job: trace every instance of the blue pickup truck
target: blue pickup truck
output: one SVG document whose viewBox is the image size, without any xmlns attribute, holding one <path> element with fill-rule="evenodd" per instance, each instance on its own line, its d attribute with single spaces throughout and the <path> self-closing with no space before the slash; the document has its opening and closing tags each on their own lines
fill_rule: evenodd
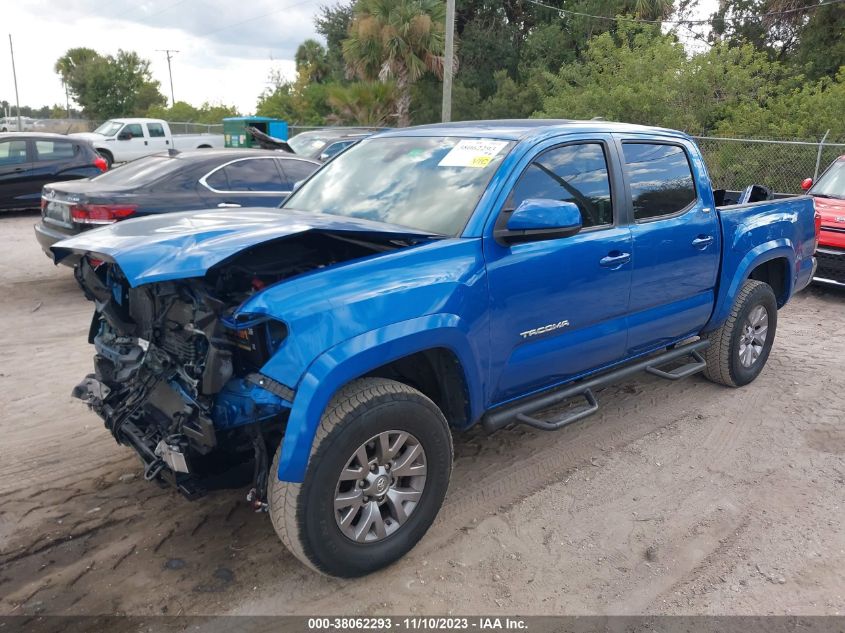
<svg viewBox="0 0 845 633">
<path fill-rule="evenodd" d="M 323 573 L 348 577 L 366 574 L 400 558 L 423 536 L 439 509 L 447 489 L 453 460 L 451 433 L 480 423 L 489 432 L 520 423 L 544 430 L 557 430 L 598 410 L 597 389 L 641 370 L 672 381 L 697 373 L 732 388 L 748 384 L 762 371 L 772 348 L 779 309 L 812 279 L 818 230 L 812 198 L 804 196 L 719 207 L 699 150 L 687 135 L 671 130 L 602 122 L 528 120 L 447 124 L 388 131 L 367 139 L 330 161 L 294 192 L 280 210 L 252 209 L 180 213 L 125 221 L 53 245 L 54 257 L 82 256 L 74 275 L 96 308 L 88 339 L 96 347 L 95 370 L 73 392 L 99 415 L 119 443 L 134 447 L 143 462 L 146 479 L 171 484 L 190 498 L 220 486 L 251 485 L 249 501 L 268 512 L 282 541 L 303 563 Z"/>
</svg>

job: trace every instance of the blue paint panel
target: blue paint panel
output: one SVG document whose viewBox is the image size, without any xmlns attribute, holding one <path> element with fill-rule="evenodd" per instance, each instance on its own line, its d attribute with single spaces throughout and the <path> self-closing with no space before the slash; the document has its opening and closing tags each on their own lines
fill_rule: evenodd
<svg viewBox="0 0 845 633">
<path fill-rule="evenodd" d="M 744 281 L 757 266 L 773 259 L 785 261 L 787 290 L 784 296 L 778 297 L 779 305 L 784 304 L 796 292 L 804 288 L 811 280 L 815 240 L 813 199 L 809 195 L 780 200 L 719 209 L 723 240 L 722 260 L 715 306 L 712 316 L 702 331 L 706 332 L 718 328 L 727 318 L 734 300 Z"/>
<path fill-rule="evenodd" d="M 299 383 L 283 441 L 278 475 L 281 480 L 298 482 L 303 480 L 314 435 L 322 413 L 334 393 L 345 384 L 377 367 L 424 349 L 443 348 L 454 353 L 463 367 L 467 383 L 467 395 L 473 422 L 477 419 L 483 409 L 484 373 L 479 365 L 483 360 L 482 350 L 473 347 L 473 342 L 486 338 L 478 329 L 454 314 L 435 314 L 394 324 L 357 336 L 331 348 L 315 359 Z"/>
<path fill-rule="evenodd" d="M 238 309 L 238 315 L 275 315 L 287 325 L 289 335 L 279 350 L 262 369 L 263 373 L 286 385 L 296 386 L 310 364 L 325 351 L 344 341 L 389 325 L 433 314 L 459 314 L 464 322 L 471 324 L 472 335 L 485 338 L 474 342 L 481 358 L 490 335 L 485 326 L 487 293 L 479 240 L 456 238 L 431 242 L 309 273 L 270 287 L 255 295 Z"/>
</svg>

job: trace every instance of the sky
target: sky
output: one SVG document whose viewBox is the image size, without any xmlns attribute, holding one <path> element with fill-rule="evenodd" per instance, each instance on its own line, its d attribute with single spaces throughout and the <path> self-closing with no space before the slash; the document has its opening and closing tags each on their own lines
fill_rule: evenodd
<svg viewBox="0 0 845 633">
<path fill-rule="evenodd" d="M 14 104 L 14 88 L 7 33 L 13 38 L 20 104 L 35 107 L 65 103 L 64 89 L 53 69 L 56 60 L 72 47 L 91 47 L 103 54 L 114 54 L 121 48 L 135 51 L 142 57 L 150 60 L 153 77 L 161 83 L 161 92 L 171 98 L 166 55 L 159 49 L 176 49 L 171 61 L 175 99 L 197 105 L 207 102 L 235 106 L 244 114 L 253 113 L 259 96 L 268 85 L 269 72 L 277 70 L 292 80 L 295 74 L 293 56 L 298 45 L 307 38 L 321 39 L 315 32 L 313 19 L 322 4 L 334 4 L 334 0 L 250 0 L 246 3 L 227 0 L 2 0 L 0 33 L 5 41 L 0 41 L 0 99 Z M 700 0 L 694 17 L 706 17 L 714 10 L 718 0 Z M 696 49 L 695 42 L 688 41 L 686 47 Z"/>
<path fill-rule="evenodd" d="M 153 77 L 161 83 L 161 92 L 170 98 L 166 55 L 156 49 L 176 49 L 171 61 L 175 99 L 198 105 L 205 101 L 237 106 L 242 113 L 254 113 L 258 96 L 267 87 L 270 70 L 277 69 L 291 79 L 295 74 L 293 56 L 298 45 L 309 36 L 320 40 L 314 29 L 313 19 L 324 0 L 251 0 L 244 2 L 224 0 L 3 0 L 0 21 L 0 98 L 14 104 L 14 87 L 7 32 L 12 35 L 21 105 L 37 107 L 65 102 L 64 90 L 52 66 L 69 48 L 86 46 L 104 54 L 114 54 L 121 48 L 135 51 L 142 57 L 150 60 Z"/>
</svg>

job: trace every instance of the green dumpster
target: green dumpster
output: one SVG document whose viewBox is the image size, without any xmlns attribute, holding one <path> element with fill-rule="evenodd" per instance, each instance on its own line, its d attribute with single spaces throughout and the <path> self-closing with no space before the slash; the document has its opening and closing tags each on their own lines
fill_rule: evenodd
<svg viewBox="0 0 845 633">
<path fill-rule="evenodd" d="M 253 127 L 270 136 L 283 140 L 288 140 L 288 125 L 285 121 L 269 117 L 251 116 L 253 117 L 229 117 L 223 119 L 224 145 L 229 148 L 240 148 L 257 146 L 257 144 L 247 132 L 246 128 Z"/>
</svg>

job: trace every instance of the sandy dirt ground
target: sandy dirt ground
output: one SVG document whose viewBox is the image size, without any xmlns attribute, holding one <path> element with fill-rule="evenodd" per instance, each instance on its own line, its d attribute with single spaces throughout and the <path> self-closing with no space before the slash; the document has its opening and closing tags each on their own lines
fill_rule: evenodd
<svg viewBox="0 0 845 633">
<path fill-rule="evenodd" d="M 116 445 L 95 415 L 69 396 L 71 389 L 91 368 L 92 349 L 85 343 L 92 307 L 84 300 L 67 268 L 54 268 L 37 246 L 32 233 L 35 214 L 3 216 L 0 265 L 0 614 L 479 614 L 843 614 L 845 608 L 845 293 L 813 288 L 801 294 L 780 314 L 777 340 L 766 370 L 755 383 L 738 391 L 716 386 L 697 376 L 675 385 L 645 376 L 600 392 L 601 413 L 555 434 L 523 429 L 506 430 L 489 437 L 477 431 L 455 437 L 456 465 L 447 499 L 434 526 L 411 554 L 392 567 L 364 579 L 344 581 L 314 575 L 283 549 L 266 515 L 251 512 L 241 491 L 218 492 L 194 503 L 143 481 L 138 461 L 129 449 Z"/>
</svg>

